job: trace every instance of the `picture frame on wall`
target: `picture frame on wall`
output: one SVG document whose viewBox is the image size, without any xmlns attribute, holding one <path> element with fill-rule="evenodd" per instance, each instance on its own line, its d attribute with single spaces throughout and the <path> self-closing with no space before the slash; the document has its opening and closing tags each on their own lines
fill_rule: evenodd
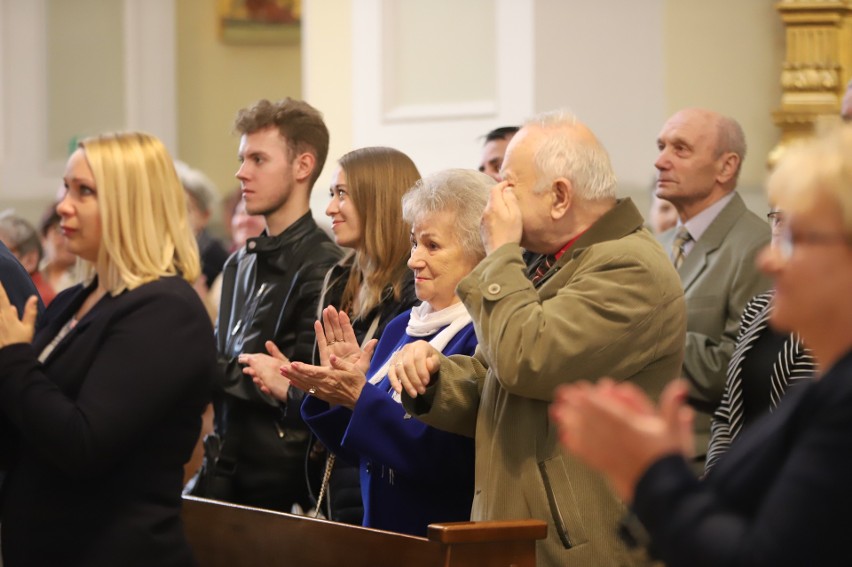
<svg viewBox="0 0 852 567">
<path fill-rule="evenodd" d="M 301 0 L 219 0 L 219 37 L 225 44 L 251 45 L 269 45 L 298 44 L 301 39 Z"/>
</svg>

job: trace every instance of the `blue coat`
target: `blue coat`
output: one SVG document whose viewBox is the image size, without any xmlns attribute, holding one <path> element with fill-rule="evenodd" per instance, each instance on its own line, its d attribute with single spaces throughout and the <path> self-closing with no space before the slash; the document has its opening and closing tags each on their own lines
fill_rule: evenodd
<svg viewBox="0 0 852 567">
<path fill-rule="evenodd" d="M 415 419 L 407 418 L 404 408 L 390 396 L 391 387 L 386 376 L 380 383 L 365 386 L 353 410 L 341 407 L 330 408 L 328 404 L 314 397 L 307 397 L 302 407 L 302 416 L 321 441 L 340 458 L 359 462 L 365 526 L 420 536 L 424 536 L 429 523 L 469 520 L 473 489 L 474 463 L 474 444 L 473 439 L 435 429 Z M 430 340 L 434 335 L 426 337 L 411 337 L 405 333 L 411 310 L 398 316 L 388 324 L 378 344 L 367 376 L 382 367 L 392 354 L 406 344 L 419 340 Z M 472 355 L 478 343 L 472 323 L 458 332 L 443 350 L 444 354 L 459 354 Z"/>
</svg>

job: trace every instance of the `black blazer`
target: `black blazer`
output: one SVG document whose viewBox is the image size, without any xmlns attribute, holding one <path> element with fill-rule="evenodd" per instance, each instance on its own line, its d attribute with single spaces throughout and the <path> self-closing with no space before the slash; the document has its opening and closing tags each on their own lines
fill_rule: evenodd
<svg viewBox="0 0 852 567">
<path fill-rule="evenodd" d="M 634 503 L 636 513 L 651 535 L 654 549 L 668 567 L 767 566 L 777 567 L 810 565 L 823 567 L 852 565 L 852 547 L 848 542 L 852 524 L 852 351 L 817 381 L 801 385 L 789 391 L 776 410 L 745 430 L 702 482 L 697 481 L 682 458 L 674 456 L 659 460 L 649 468 L 638 483 Z"/>
<path fill-rule="evenodd" d="M 188 460 L 199 435 L 201 413 L 206 406 L 217 366 L 212 327 L 203 305 L 192 287 L 181 279 L 170 276 L 113 297 L 103 297 L 41 364 L 36 359 L 94 288 L 76 286 L 60 294 L 50 306 L 32 345 L 16 344 L 0 349 L 0 409 L 7 426 L 0 436 L 16 440 L 18 446 L 4 454 L 10 464 L 2 493 L 2 548 L 4 565 L 112 565 L 190 565 L 194 563 L 180 523 L 183 464 Z"/>
</svg>

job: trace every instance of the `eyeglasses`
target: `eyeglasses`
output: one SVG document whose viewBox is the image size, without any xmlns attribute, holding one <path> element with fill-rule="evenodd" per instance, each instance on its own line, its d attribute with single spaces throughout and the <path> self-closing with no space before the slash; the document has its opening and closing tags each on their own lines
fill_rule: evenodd
<svg viewBox="0 0 852 567">
<path fill-rule="evenodd" d="M 766 216 L 769 223 L 772 229 L 778 228 L 784 221 L 784 217 L 782 211 L 774 210 L 769 212 Z"/>
<path fill-rule="evenodd" d="M 789 225 L 783 225 L 777 239 L 779 253 L 785 261 L 789 260 L 792 256 L 796 246 L 801 244 L 820 245 L 829 245 L 838 243 L 852 246 L 852 236 L 843 234 L 829 234 L 808 232 L 795 233 L 791 230 Z"/>
</svg>

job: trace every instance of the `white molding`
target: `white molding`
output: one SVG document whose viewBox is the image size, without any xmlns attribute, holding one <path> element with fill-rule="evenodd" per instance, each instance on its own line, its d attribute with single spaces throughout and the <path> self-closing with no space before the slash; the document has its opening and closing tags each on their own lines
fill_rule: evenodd
<svg viewBox="0 0 852 567">
<path fill-rule="evenodd" d="M 18 200 L 39 196 L 52 197 L 56 189 L 60 164 L 47 162 L 47 114 L 44 110 L 47 104 L 45 0 L 1 0 L 3 17 L 0 26 L 0 67 L 0 87 L 2 94 L 0 133 L 2 144 L 0 151 L 0 191 L 5 199 Z"/>
<path fill-rule="evenodd" d="M 126 127 L 130 129 L 146 131 L 159 137 L 172 154 L 176 155 L 178 147 L 177 130 L 177 94 L 176 73 L 175 0 L 124 0 Z"/>
<path fill-rule="evenodd" d="M 368 145 L 386 145 L 395 147 L 409 154 L 424 174 L 446 167 L 475 167 L 478 162 L 480 137 L 494 127 L 518 123 L 533 113 L 534 73 L 534 0 L 493 0 L 495 42 L 493 55 L 487 63 L 480 61 L 475 63 L 494 65 L 495 86 L 492 93 L 481 94 L 474 100 L 449 101 L 432 104 L 408 103 L 388 98 L 388 82 L 394 80 L 388 54 L 394 49 L 393 2 L 388 0 L 353 0 L 352 21 L 352 59 L 353 77 L 352 148 Z"/>
<path fill-rule="evenodd" d="M 48 201 L 54 198 L 65 162 L 48 160 L 47 141 L 47 105 L 48 83 L 46 59 L 47 41 L 47 0 L 0 0 L 0 200 L 0 208 L 19 202 Z M 124 0 L 125 75 L 126 111 L 124 128 L 148 131 L 162 139 L 173 155 L 177 148 L 177 122 L 175 0 Z"/>
<path fill-rule="evenodd" d="M 488 118 L 496 116 L 498 109 L 497 101 L 491 100 L 465 102 L 433 104 L 416 104 L 400 105 L 389 109 L 383 113 L 383 119 L 385 123 L 422 121 L 429 120 L 448 120 L 455 119 Z"/>
</svg>

